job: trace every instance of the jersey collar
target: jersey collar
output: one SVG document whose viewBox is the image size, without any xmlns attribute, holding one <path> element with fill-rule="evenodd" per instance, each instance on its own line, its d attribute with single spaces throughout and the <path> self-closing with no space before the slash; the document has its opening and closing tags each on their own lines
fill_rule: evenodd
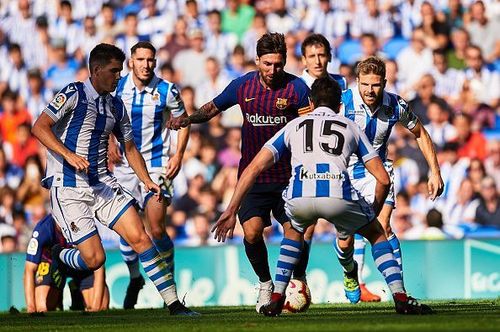
<svg viewBox="0 0 500 332">
<path fill-rule="evenodd" d="M 93 86 L 90 80 L 90 78 L 89 78 L 84 81 L 84 84 L 87 89 L 89 94 L 90 94 L 90 98 L 93 100 L 98 99 L 96 98 L 100 97 L 100 96 Z"/>
<path fill-rule="evenodd" d="M 307 69 L 304 69 L 302 74 L 301 77 L 308 87 L 311 88 L 311 87 L 315 80 L 315 78 L 314 78 L 308 73 Z"/>
</svg>

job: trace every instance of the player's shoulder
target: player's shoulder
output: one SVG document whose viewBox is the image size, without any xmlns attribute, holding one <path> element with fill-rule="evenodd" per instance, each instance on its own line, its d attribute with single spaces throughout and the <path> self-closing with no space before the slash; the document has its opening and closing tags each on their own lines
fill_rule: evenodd
<svg viewBox="0 0 500 332">
<path fill-rule="evenodd" d="M 49 104 L 49 108 L 52 107 L 54 112 L 57 112 L 63 105 L 67 103 L 67 101 L 73 98 L 78 97 L 78 92 L 83 90 L 84 82 L 73 82 L 68 84 L 57 93 Z"/>
<path fill-rule="evenodd" d="M 409 104 L 408 103 L 404 98 L 399 95 L 395 93 L 384 91 L 385 96 L 388 100 L 389 106 L 396 108 L 401 108 L 405 111 L 407 109 Z"/>
<path fill-rule="evenodd" d="M 342 90 L 341 100 L 344 105 L 346 105 L 350 103 L 353 99 L 354 98 L 354 94 L 352 88 L 350 88 L 343 91 Z"/>
<path fill-rule="evenodd" d="M 300 93 L 304 92 L 305 93 L 309 93 L 310 90 L 303 78 L 287 72 L 285 72 L 285 81 L 293 85 L 296 91 Z"/>
<path fill-rule="evenodd" d="M 241 76 L 234 79 L 233 80 L 232 82 L 236 83 L 241 84 L 254 80 L 258 74 L 258 71 L 251 71 Z"/>
<path fill-rule="evenodd" d="M 339 74 L 337 74 L 329 73 L 330 78 L 331 78 L 336 81 L 339 85 L 342 91 L 345 91 L 347 88 L 347 83 L 345 77 Z"/>
<path fill-rule="evenodd" d="M 53 218 L 52 214 L 49 214 L 39 221 L 38 222 L 34 228 L 32 236 L 36 238 L 40 236 L 41 235 L 48 235 L 52 233 L 54 229 L 54 225 L 55 221 Z"/>
</svg>

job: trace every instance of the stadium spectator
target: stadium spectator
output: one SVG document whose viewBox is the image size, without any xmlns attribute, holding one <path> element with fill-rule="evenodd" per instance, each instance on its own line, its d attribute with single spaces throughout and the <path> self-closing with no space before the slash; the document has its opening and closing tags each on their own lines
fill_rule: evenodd
<svg viewBox="0 0 500 332">
<path fill-rule="evenodd" d="M 251 6 L 240 0 L 226 0 L 226 7 L 221 13 L 222 23 L 222 31 L 228 33 L 233 33 L 237 35 L 239 41 L 241 41 L 245 32 L 246 32 L 251 25 L 255 14 L 255 9 Z"/>
<path fill-rule="evenodd" d="M 484 165 L 482 161 L 476 158 L 472 158 L 469 163 L 469 167 L 467 169 L 467 175 L 471 181 L 475 194 L 478 195 L 480 194 L 482 182 L 483 178 L 487 175 L 486 172 Z"/>
<path fill-rule="evenodd" d="M 470 43 L 470 39 L 469 34 L 464 28 L 458 28 L 453 30 L 451 34 L 451 39 L 452 47 L 447 53 L 447 60 L 449 67 L 461 70 L 466 68 L 466 64 L 465 59 L 466 57 L 465 52 Z"/>
<path fill-rule="evenodd" d="M 124 32 L 116 36 L 116 40 L 115 42 L 116 46 L 123 50 L 126 54 L 127 58 L 130 58 L 130 50 L 132 46 L 136 44 L 140 41 L 149 41 L 151 36 L 144 34 L 140 34 L 138 30 L 138 18 L 136 12 L 130 12 L 126 14 L 124 21 Z"/>
<path fill-rule="evenodd" d="M 16 140 L 16 135 L 17 127 L 23 123 L 31 124 L 31 116 L 25 108 L 19 108 L 18 98 L 18 94 L 8 90 L 3 93 L 1 103 L 2 111 L 0 114 L 0 134 L 3 141 L 11 144 L 15 144 Z"/>
<path fill-rule="evenodd" d="M 4 147 L 0 147 L 0 189 L 10 187 L 8 188 L 17 189 L 23 178 L 24 174 L 22 169 L 14 165 L 7 159 Z"/>
<path fill-rule="evenodd" d="M 289 13 L 287 9 L 285 0 L 271 0 L 271 12 L 267 16 L 266 24 L 269 30 L 270 31 L 286 34 L 297 31 L 299 21 L 294 16 Z"/>
<path fill-rule="evenodd" d="M 477 208 L 479 204 L 479 200 L 475 194 L 472 182 L 467 176 L 461 183 L 459 189 L 456 193 L 456 202 L 449 204 L 445 207 L 445 217 L 444 221 L 445 225 L 450 226 L 450 230 L 457 229 L 453 227 L 462 224 L 469 224 L 474 222 L 475 214 Z"/>
<path fill-rule="evenodd" d="M 258 40 L 263 35 L 269 31 L 266 24 L 266 17 L 264 14 L 257 12 L 254 17 L 252 24 L 248 30 L 244 34 L 242 38 L 241 44 L 244 48 L 244 54 L 250 59 L 254 59 L 256 55 L 255 46 Z"/>
<path fill-rule="evenodd" d="M 0 224 L 0 253 L 13 253 L 17 251 L 18 251 L 16 237 L 16 232 L 13 226 L 5 224 Z"/>
<path fill-rule="evenodd" d="M 16 44 L 11 44 L 8 49 L 8 61 L 4 62 L 5 67 L 2 70 L 0 80 L 0 95 L 4 93 L 7 90 L 14 91 L 12 92 L 18 93 L 26 90 L 28 86 L 27 77 L 27 69 L 25 65 L 23 56 L 20 45 Z"/>
<path fill-rule="evenodd" d="M 68 84 L 74 80 L 79 67 L 78 62 L 73 58 L 67 56 L 66 49 L 66 40 L 57 38 L 59 39 L 51 39 L 50 46 L 51 46 L 52 60 L 50 65 L 47 70 L 46 77 L 46 85 L 55 94 Z"/>
<path fill-rule="evenodd" d="M 206 46 L 205 49 L 207 55 L 215 57 L 221 64 L 225 64 L 238 42 L 238 39 L 236 35 L 231 33 L 223 33 L 221 27 L 221 13 L 218 11 L 212 11 L 207 14 L 207 23 L 208 29 L 206 30 L 205 43 Z"/>
<path fill-rule="evenodd" d="M 30 69 L 27 74 L 28 80 L 28 88 L 20 92 L 23 99 L 23 103 L 26 104 L 27 109 L 31 117 L 33 123 L 45 106 L 49 103 L 53 96 L 53 94 L 50 90 L 45 88 L 45 82 L 39 69 Z"/>
<path fill-rule="evenodd" d="M 171 63 L 176 56 L 178 52 L 189 48 L 189 40 L 187 32 L 188 32 L 188 26 L 186 22 L 183 18 L 179 18 L 175 23 L 173 32 L 166 40 L 165 45 L 160 48 L 158 54 L 159 63 L 163 64 L 167 62 Z"/>
<path fill-rule="evenodd" d="M 22 123 L 17 127 L 15 135 L 15 141 L 12 143 L 8 142 L 4 142 L 6 148 L 10 149 L 11 155 L 11 162 L 15 165 L 23 169 L 25 165 L 28 158 L 31 157 L 37 156 L 39 151 L 39 145 L 37 141 L 31 134 L 31 123 Z"/>
<path fill-rule="evenodd" d="M 207 74 L 208 79 L 201 83 L 196 89 L 196 99 L 195 103 L 197 107 L 201 106 L 212 99 L 221 92 L 224 88 L 230 81 L 224 72 L 221 71 L 220 63 L 218 59 L 214 57 L 208 57 L 205 64 L 205 70 Z"/>
<path fill-rule="evenodd" d="M 443 147 L 445 143 L 455 140 L 457 136 L 457 132 L 455 127 L 448 121 L 449 117 L 449 113 L 444 109 L 445 105 L 436 101 L 429 103 L 427 110 L 427 118 L 429 119 L 429 123 L 424 126 L 430 135 L 433 142 L 438 149 Z"/>
<path fill-rule="evenodd" d="M 348 14 L 342 10 L 335 10 L 332 6 L 329 0 L 319 0 L 319 5 L 309 7 L 302 22 L 302 29 L 308 32 L 323 34 L 331 44 L 333 48 L 336 48 L 344 41 L 347 34 L 348 18 Z"/>
<path fill-rule="evenodd" d="M 363 33 L 369 33 L 374 34 L 378 38 L 380 45 L 384 45 L 388 40 L 394 36 L 394 30 L 389 13 L 380 11 L 377 0 L 364 0 L 364 5 L 358 4 L 354 16 L 351 21 L 350 32 L 352 38 L 360 38 Z"/>
<path fill-rule="evenodd" d="M 464 22 L 463 18 L 465 11 L 464 5 L 463 5 L 461 0 L 449 0 L 446 7 L 442 11 L 442 15 L 444 19 L 443 19 L 447 26 L 449 30 L 455 28 L 459 28 L 463 26 Z"/>
<path fill-rule="evenodd" d="M 486 147 L 487 142 L 486 139 L 482 133 L 477 131 L 472 131 L 471 124 L 472 126 L 472 120 L 471 116 L 467 114 L 462 113 L 454 116 L 453 124 L 457 131 L 457 142 L 459 143 L 458 156 L 460 158 L 477 158 L 482 161 L 485 159 L 487 154 Z"/>
<path fill-rule="evenodd" d="M 430 72 L 435 80 L 435 94 L 439 97 L 445 99 L 448 104 L 452 105 L 456 105 L 460 97 L 465 77 L 463 72 L 453 68 L 449 68 L 448 65 L 446 55 L 444 49 L 435 49 L 433 52 L 433 67 Z"/>
<path fill-rule="evenodd" d="M 432 51 L 425 45 L 425 34 L 422 28 L 418 28 L 413 31 L 410 45 L 402 50 L 398 55 L 396 59 L 398 66 L 398 74 L 404 86 L 405 91 L 414 91 L 419 81 L 424 74 L 429 72 L 432 68 Z M 414 65 L 418 63 L 418 66 Z"/>
<path fill-rule="evenodd" d="M 479 224 L 485 226 L 494 226 L 500 228 L 500 197 L 496 188 L 495 180 L 491 177 L 487 176 L 481 180 L 480 198 L 480 202 L 476 210 L 475 217 L 474 221 Z"/>
<path fill-rule="evenodd" d="M 16 191 L 8 186 L 5 186 L 0 189 L 0 223 L 6 223 L 13 226 L 14 220 L 14 215 L 16 210 L 19 210 L 22 205 L 16 203 Z"/>
<path fill-rule="evenodd" d="M 496 108 L 500 100 L 500 76 L 498 72 L 489 68 L 489 67 L 485 65 L 481 49 L 477 46 L 472 45 L 466 48 L 466 58 L 467 68 L 465 72 L 465 76 L 469 83 L 469 88 L 473 91 L 474 95 L 480 103 L 484 103 L 489 105 L 494 108 Z"/>
<path fill-rule="evenodd" d="M 497 185 L 497 190 L 500 194 L 500 140 L 496 139 L 493 139 L 488 142 L 487 148 L 488 156 L 485 160 L 484 163 L 487 174 L 492 177 Z"/>
<path fill-rule="evenodd" d="M 178 73 L 179 80 L 182 86 L 190 85 L 195 87 L 203 83 L 208 78 L 205 69 L 205 64 L 208 57 L 204 49 L 204 34 L 202 30 L 198 29 L 189 30 L 188 37 L 189 35 L 189 42 L 190 48 L 182 50 L 178 52 L 173 60 L 172 64 L 174 68 Z"/>
<path fill-rule="evenodd" d="M 433 6 L 430 1 L 424 1 L 421 5 L 420 9 L 422 21 L 421 27 L 424 33 L 425 43 L 429 48 L 433 49 L 443 48 L 448 45 L 448 36 L 449 32 L 446 23 L 440 20 L 436 14 L 435 10 Z"/>
<path fill-rule="evenodd" d="M 496 60 L 500 57 L 500 38 L 498 34 L 500 30 L 500 25 L 497 17 L 489 18 L 486 15 L 486 9 L 483 1 L 476 1 L 469 7 L 470 21 L 466 26 L 471 38 L 471 43 L 479 46 L 486 62 L 492 62 Z"/>
<path fill-rule="evenodd" d="M 436 82 L 434 78 L 431 74 L 425 74 L 419 80 L 416 86 L 417 95 L 409 102 L 410 106 L 413 111 L 424 125 L 428 124 L 430 120 L 427 115 L 427 109 L 429 105 L 433 102 L 438 103 L 443 107 L 447 107 L 446 101 L 434 94 Z"/>
</svg>

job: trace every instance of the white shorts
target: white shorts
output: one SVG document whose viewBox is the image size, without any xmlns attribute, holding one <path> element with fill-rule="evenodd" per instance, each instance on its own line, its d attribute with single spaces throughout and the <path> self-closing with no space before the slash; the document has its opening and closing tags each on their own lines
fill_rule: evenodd
<svg viewBox="0 0 500 332">
<path fill-rule="evenodd" d="M 348 201 L 340 198 L 326 197 L 317 197 L 313 198 L 307 197 L 301 197 L 289 200 L 285 202 L 285 210 L 291 221 L 292 227 L 298 231 L 303 233 L 308 226 L 313 223 L 319 218 L 326 219 L 336 227 L 339 238 L 344 239 L 355 233 L 361 228 L 368 224 L 376 218 L 372 206 L 362 199 L 355 201 Z"/>
<path fill-rule="evenodd" d="M 144 209 L 148 200 L 155 194 L 152 192 L 146 192 L 144 185 L 133 171 L 131 167 L 117 166 L 113 172 L 118 181 L 134 198 L 137 202 L 140 209 Z M 164 198 L 169 204 L 173 196 L 173 188 L 171 180 L 167 179 L 165 175 L 166 173 L 166 167 L 159 167 L 157 168 L 149 168 L 148 171 L 150 176 L 153 181 L 160 186 Z"/>
<path fill-rule="evenodd" d="M 373 204 L 375 196 L 375 187 L 377 182 L 374 176 L 367 171 L 364 178 L 358 179 L 350 179 L 352 185 L 357 192 L 359 196 L 363 197 L 368 203 Z M 384 203 L 395 207 L 394 177 L 393 162 L 391 161 L 384 162 L 384 166 L 389 175 L 390 181 L 390 187 L 389 192 L 386 199 Z"/>
<path fill-rule="evenodd" d="M 97 233 L 95 219 L 111 229 L 125 211 L 135 203 L 135 199 L 116 182 L 110 185 L 102 184 L 94 187 L 86 188 L 60 187 L 55 186 L 50 189 L 52 212 L 55 220 L 62 230 L 64 236 L 68 242 L 75 245 L 80 243 Z"/>
</svg>

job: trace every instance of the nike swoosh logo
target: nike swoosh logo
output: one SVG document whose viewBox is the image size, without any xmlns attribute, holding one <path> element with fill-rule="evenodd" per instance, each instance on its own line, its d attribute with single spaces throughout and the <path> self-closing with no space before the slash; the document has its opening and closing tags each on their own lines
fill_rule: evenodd
<svg viewBox="0 0 500 332">
<path fill-rule="evenodd" d="M 253 98 L 245 98 L 245 102 L 249 102 L 255 99 L 255 97 Z"/>
</svg>

